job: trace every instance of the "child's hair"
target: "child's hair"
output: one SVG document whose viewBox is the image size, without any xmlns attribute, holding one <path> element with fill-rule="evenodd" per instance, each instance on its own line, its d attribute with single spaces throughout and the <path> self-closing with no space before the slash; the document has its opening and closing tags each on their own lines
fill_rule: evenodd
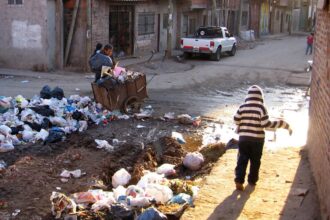
<svg viewBox="0 0 330 220">
<path fill-rule="evenodd" d="M 314 33 L 312 31 L 311 35 L 314 36 Z"/>
<path fill-rule="evenodd" d="M 103 45 L 101 43 L 97 43 L 96 46 L 95 50 L 98 51 L 96 50 L 101 50 Z"/>
</svg>

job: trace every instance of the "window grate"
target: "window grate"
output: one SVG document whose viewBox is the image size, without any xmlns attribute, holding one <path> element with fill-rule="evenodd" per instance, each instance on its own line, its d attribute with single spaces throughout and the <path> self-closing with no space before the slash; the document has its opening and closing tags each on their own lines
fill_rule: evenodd
<svg viewBox="0 0 330 220">
<path fill-rule="evenodd" d="M 143 35 L 154 34 L 155 30 L 154 31 L 155 19 L 155 14 L 153 13 L 140 13 L 138 17 L 138 35 Z"/>
<path fill-rule="evenodd" d="M 8 0 L 8 5 L 23 5 L 23 0 Z"/>
</svg>

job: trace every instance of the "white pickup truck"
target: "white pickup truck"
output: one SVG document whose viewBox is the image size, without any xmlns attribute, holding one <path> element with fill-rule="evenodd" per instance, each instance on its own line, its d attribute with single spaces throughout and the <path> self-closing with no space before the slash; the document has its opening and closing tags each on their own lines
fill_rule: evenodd
<svg viewBox="0 0 330 220">
<path fill-rule="evenodd" d="M 200 27 L 195 33 L 193 37 L 181 38 L 181 49 L 184 53 L 184 57 L 188 57 L 193 54 L 210 54 L 211 60 L 219 61 L 221 57 L 221 53 L 226 52 L 233 57 L 235 55 L 237 42 L 234 36 L 228 32 L 227 28 L 223 27 Z"/>
</svg>

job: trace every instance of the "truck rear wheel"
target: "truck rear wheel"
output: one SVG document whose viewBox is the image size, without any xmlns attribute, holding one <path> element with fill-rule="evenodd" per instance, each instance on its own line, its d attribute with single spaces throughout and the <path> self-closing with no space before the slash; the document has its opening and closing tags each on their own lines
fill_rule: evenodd
<svg viewBox="0 0 330 220">
<path fill-rule="evenodd" d="M 192 56 L 192 54 L 187 52 L 184 52 L 183 55 L 184 59 L 190 59 Z"/>
<path fill-rule="evenodd" d="M 221 47 L 219 47 L 216 52 L 217 53 L 215 53 L 211 55 L 211 59 L 214 61 L 220 61 L 221 57 Z"/>
<path fill-rule="evenodd" d="M 230 56 L 235 56 L 237 48 L 236 49 L 236 45 L 235 43 L 232 47 L 232 49 L 229 53 Z"/>
</svg>

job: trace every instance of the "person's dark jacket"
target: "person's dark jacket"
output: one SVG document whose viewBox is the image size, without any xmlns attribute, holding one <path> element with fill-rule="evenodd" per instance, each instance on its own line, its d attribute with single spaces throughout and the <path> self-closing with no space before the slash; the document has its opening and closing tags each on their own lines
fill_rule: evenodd
<svg viewBox="0 0 330 220">
<path fill-rule="evenodd" d="M 95 82 L 99 79 L 101 78 L 102 65 L 103 66 L 113 67 L 113 63 L 112 59 L 108 56 L 102 53 L 96 53 L 95 55 L 90 58 L 89 63 L 91 69 L 95 74 Z"/>
</svg>

